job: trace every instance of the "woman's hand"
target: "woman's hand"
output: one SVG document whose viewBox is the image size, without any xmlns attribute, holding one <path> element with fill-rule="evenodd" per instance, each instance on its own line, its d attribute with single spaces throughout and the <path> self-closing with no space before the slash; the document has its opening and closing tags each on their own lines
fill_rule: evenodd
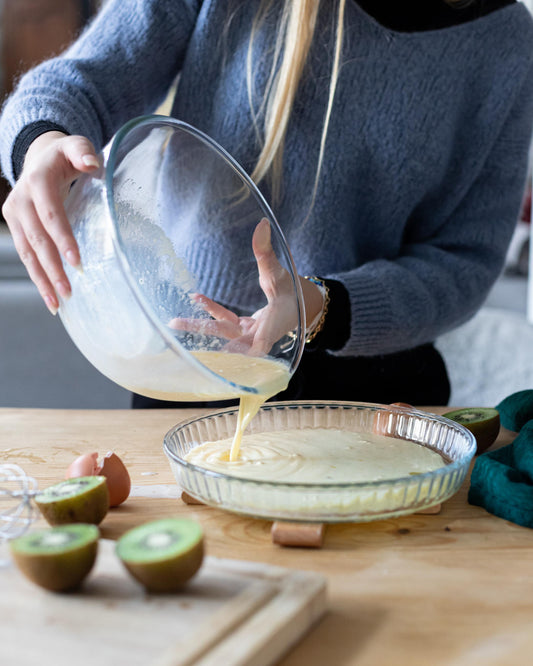
<svg viewBox="0 0 533 666">
<path fill-rule="evenodd" d="M 60 132 L 45 132 L 33 142 L 28 150 L 20 177 L 3 205 L 2 212 L 11 232 L 17 252 L 50 311 L 55 314 L 59 306 L 58 295 L 65 298 L 69 296 L 71 291 L 70 285 L 62 266 L 60 253 L 73 268 L 80 265 L 79 251 L 66 215 L 63 204 L 72 183 L 82 172 L 92 172 L 100 166 L 92 142 L 81 136 L 68 136 Z"/>
<path fill-rule="evenodd" d="M 258 268 L 259 283 L 267 299 L 267 304 L 251 316 L 241 317 L 204 295 L 196 295 L 195 299 L 213 319 L 191 319 L 177 318 L 168 323 L 171 328 L 219 336 L 229 340 L 225 350 L 253 355 L 263 355 L 269 352 L 274 343 L 296 327 L 298 319 L 293 282 L 289 273 L 279 262 L 272 247 L 270 224 L 265 217 L 258 224 L 252 237 L 252 247 Z M 323 297 L 317 286 L 307 280 L 300 278 L 304 299 L 307 323 L 312 322 L 321 311 L 323 304 Z"/>
</svg>

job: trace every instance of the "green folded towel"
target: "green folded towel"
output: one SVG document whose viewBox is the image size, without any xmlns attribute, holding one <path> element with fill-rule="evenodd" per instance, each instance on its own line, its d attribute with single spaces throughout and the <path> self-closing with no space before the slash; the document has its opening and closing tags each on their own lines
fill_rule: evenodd
<svg viewBox="0 0 533 666">
<path fill-rule="evenodd" d="M 502 426 L 514 432 L 519 432 L 524 425 L 533 418 L 533 390 L 521 390 L 510 395 L 500 402 L 496 407 L 500 415 L 500 421 Z"/>
<path fill-rule="evenodd" d="M 481 454 L 476 460 L 472 473 L 468 499 L 470 504 L 481 506 L 495 515 L 525 527 L 533 527 L 533 419 L 522 426 L 518 435 L 512 443 L 499 449 Z"/>
</svg>

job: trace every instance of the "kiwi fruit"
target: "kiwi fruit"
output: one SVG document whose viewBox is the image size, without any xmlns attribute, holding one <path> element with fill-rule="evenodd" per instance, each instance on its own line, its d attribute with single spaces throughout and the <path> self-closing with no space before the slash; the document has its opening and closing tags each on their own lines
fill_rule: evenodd
<svg viewBox="0 0 533 666">
<path fill-rule="evenodd" d="M 99 532 L 97 526 L 85 524 L 72 524 L 49 528 L 29 533 L 10 541 L 10 551 L 13 559 L 19 569 L 29 580 L 46 589 L 57 592 L 69 590 L 79 586 L 92 569 L 97 555 Z"/>
<path fill-rule="evenodd" d="M 475 437 L 477 445 L 477 454 L 481 453 L 488 449 L 495 441 L 500 431 L 500 418 L 499 413 L 495 408 L 471 407 L 456 410 L 443 414 L 443 416 L 462 425 L 472 432 Z"/>
<path fill-rule="evenodd" d="M 102 476 L 87 476 L 65 480 L 47 488 L 35 496 L 35 503 L 49 524 L 54 525 L 60 525 L 74 523 L 88 523 L 97 525 L 102 521 L 108 511 L 110 503 L 106 477 Z"/>
<path fill-rule="evenodd" d="M 179 590 L 199 569 L 203 561 L 204 545 L 203 531 L 198 523 L 185 519 L 167 518 L 146 523 L 128 531 L 117 541 L 116 553 L 130 574 L 150 592 L 173 592 Z"/>
</svg>

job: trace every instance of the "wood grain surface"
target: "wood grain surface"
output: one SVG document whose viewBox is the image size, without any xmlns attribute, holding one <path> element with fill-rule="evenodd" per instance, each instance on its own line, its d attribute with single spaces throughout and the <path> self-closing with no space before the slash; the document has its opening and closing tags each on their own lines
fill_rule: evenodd
<svg viewBox="0 0 533 666">
<path fill-rule="evenodd" d="M 32 584 L 9 565 L 0 567 L 0 663 L 11 666 L 72 666 L 114 666 L 121 663 L 130 666 L 210 666 L 232 663 L 242 666 L 270 666 L 307 632 L 324 613 L 326 585 L 323 576 L 261 563 L 206 557 L 199 572 L 179 594 L 149 594 L 127 573 L 114 552 L 115 541 L 100 539 L 96 564 L 81 588 L 66 594 L 53 594 Z"/>
<path fill-rule="evenodd" d="M 243 517 L 205 506 L 186 505 L 181 501 L 162 448 L 163 435 L 178 422 L 202 412 L 195 410 L 99 411 L 0 409 L 0 462 L 18 463 L 44 487 L 62 478 L 67 465 L 80 453 L 96 450 L 102 455 L 111 449 L 122 457 L 130 472 L 135 494 L 123 505 L 109 512 L 101 526 L 104 537 L 116 538 L 126 530 L 144 521 L 165 516 L 186 516 L 201 522 L 206 533 L 207 553 L 217 557 L 247 560 L 324 573 L 328 583 L 328 610 L 321 622 L 279 663 L 283 666 L 317 665 L 322 664 L 370 666 L 394 665 L 425 666 L 530 665 L 533 651 L 533 531 L 495 517 L 467 503 L 468 480 L 455 496 L 443 504 L 439 515 L 414 515 L 369 523 L 329 525 L 322 549 L 282 549 L 271 541 L 271 523 Z M 495 447 L 512 441 L 513 434 L 502 430 Z"/>
</svg>

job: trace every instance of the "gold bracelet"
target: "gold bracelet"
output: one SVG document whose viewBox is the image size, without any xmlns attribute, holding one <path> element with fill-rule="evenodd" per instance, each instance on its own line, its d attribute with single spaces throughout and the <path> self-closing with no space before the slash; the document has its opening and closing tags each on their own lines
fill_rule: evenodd
<svg viewBox="0 0 533 666">
<path fill-rule="evenodd" d="M 312 323 L 310 329 L 306 333 L 305 343 L 308 344 L 320 333 L 324 326 L 330 300 L 329 289 L 323 279 L 315 276 L 304 276 L 304 278 L 318 286 L 322 293 L 324 301 L 322 310 L 319 318 Z"/>
</svg>

